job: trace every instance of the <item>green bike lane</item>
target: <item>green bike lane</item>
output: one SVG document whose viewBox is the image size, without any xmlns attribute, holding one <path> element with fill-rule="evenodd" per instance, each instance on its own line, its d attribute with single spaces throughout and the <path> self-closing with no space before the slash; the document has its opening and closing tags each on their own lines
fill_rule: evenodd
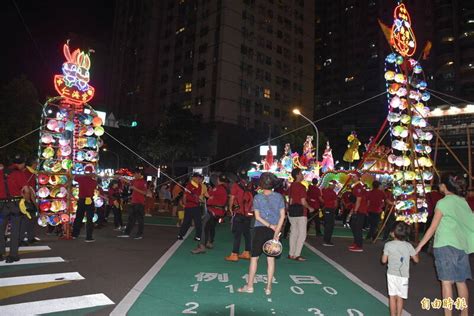
<svg viewBox="0 0 474 316">
<path fill-rule="evenodd" d="M 136 298 L 123 301 L 112 314 L 143 315 L 171 315 L 188 314 L 211 315 L 385 315 L 389 311 L 383 302 L 386 298 L 353 276 L 336 263 L 308 245 L 303 250 L 303 254 L 308 260 L 304 262 L 297 262 L 286 258 L 288 246 L 285 241 L 283 256 L 277 260 L 272 295 L 266 296 L 264 292 L 266 280 L 266 260 L 263 255 L 260 259 L 253 294 L 240 293 L 236 290 L 245 284 L 249 261 L 244 260 L 234 263 L 225 261 L 224 257 L 230 252 L 232 241 L 229 225 L 219 225 L 217 229 L 215 248 L 204 254 L 194 255 L 189 252 L 197 245 L 192 238 L 194 231 L 183 242 L 177 242 L 160 261 L 154 272 L 150 271 L 131 292 Z"/>
</svg>

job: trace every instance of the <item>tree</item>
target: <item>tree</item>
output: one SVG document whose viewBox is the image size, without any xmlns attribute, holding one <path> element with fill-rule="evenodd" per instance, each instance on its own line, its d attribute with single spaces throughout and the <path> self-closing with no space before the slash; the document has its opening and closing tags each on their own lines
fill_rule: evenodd
<svg viewBox="0 0 474 316">
<path fill-rule="evenodd" d="M 12 80 L 1 88 L 0 93 L 0 116 L 1 118 L 0 131 L 1 146 L 39 127 L 41 118 L 41 111 L 42 107 L 38 100 L 38 93 L 33 83 L 24 76 L 21 76 Z M 10 156 L 18 152 L 24 155 L 36 156 L 38 145 L 38 138 L 39 132 L 30 135 L 0 150 L 0 161 L 3 162 Z"/>
<path fill-rule="evenodd" d="M 159 124 L 158 128 L 149 132 L 141 139 L 139 147 L 141 152 L 144 152 L 147 157 L 155 163 L 170 163 L 174 173 L 174 164 L 177 160 L 184 159 L 189 159 L 193 157 L 196 150 L 196 142 L 199 136 L 202 126 L 199 117 L 193 115 L 191 111 L 179 108 L 167 111 L 166 119 Z"/>
</svg>

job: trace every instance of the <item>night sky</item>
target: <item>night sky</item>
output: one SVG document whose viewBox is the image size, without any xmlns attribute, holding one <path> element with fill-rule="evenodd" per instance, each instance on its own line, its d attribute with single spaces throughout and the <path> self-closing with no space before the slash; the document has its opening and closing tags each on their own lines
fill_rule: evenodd
<svg viewBox="0 0 474 316">
<path fill-rule="evenodd" d="M 92 48 L 97 52 L 91 55 L 92 64 L 91 71 L 91 84 L 96 87 L 96 100 L 103 102 L 103 94 L 105 83 L 105 62 L 111 42 L 112 35 L 115 0 L 96 1 L 92 0 L 72 1 L 46 0 L 7 0 L 2 3 L 0 18 L 3 47 L 0 77 L 0 84 L 3 85 L 10 80 L 23 74 L 38 88 L 40 101 L 44 101 L 46 96 L 55 94 L 52 79 L 54 74 L 61 73 L 61 66 L 64 60 L 62 52 L 62 44 L 71 37 L 70 45 L 73 50 L 80 45 L 95 46 L 97 47 L 81 47 L 85 49 Z M 16 3 L 31 34 L 30 36 L 14 4 Z M 97 61 L 100 56 L 101 62 Z"/>
</svg>

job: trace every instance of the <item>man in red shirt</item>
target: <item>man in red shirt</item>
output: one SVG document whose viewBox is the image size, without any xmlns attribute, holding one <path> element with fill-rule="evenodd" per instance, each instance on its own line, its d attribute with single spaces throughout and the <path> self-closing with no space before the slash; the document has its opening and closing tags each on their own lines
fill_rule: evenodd
<svg viewBox="0 0 474 316">
<path fill-rule="evenodd" d="M 227 183 L 229 182 L 227 177 L 225 174 L 221 174 L 218 178 L 216 186 L 209 191 L 209 197 L 207 201 L 207 212 L 204 217 L 203 222 L 203 233 L 204 237 L 201 241 L 197 248 L 192 251 L 193 254 L 205 253 L 206 249 L 207 248 L 212 250 L 213 246 L 215 235 L 215 228 L 219 220 L 225 216 L 225 209 L 227 202 L 228 195 L 227 190 Z"/>
<path fill-rule="evenodd" d="M 367 192 L 363 184 L 360 180 L 360 175 L 357 171 L 351 175 L 354 182 L 352 190 L 353 195 L 357 198 L 354 206 L 350 214 L 351 216 L 351 222 L 350 226 L 354 237 L 354 243 L 349 247 L 349 251 L 356 252 L 363 252 L 363 232 L 362 234 L 363 227 L 368 211 Z"/>
<path fill-rule="evenodd" d="M 95 240 L 92 235 L 93 235 L 93 229 L 94 225 L 93 222 L 94 212 L 95 208 L 93 198 L 97 184 L 97 180 L 94 173 L 94 168 L 91 166 L 86 166 L 84 169 L 85 175 L 75 175 L 74 180 L 78 183 L 79 189 L 78 200 L 76 216 L 73 226 L 73 230 L 72 235 L 73 239 L 77 239 L 80 233 L 82 226 L 84 216 L 85 214 L 87 219 L 86 226 L 86 238 L 85 242 L 95 242 Z"/>
<path fill-rule="evenodd" d="M 292 170 L 292 177 L 294 181 L 290 186 L 289 199 L 289 209 L 288 207 L 289 220 L 291 224 L 289 255 L 289 259 L 300 261 L 306 261 L 306 259 L 300 255 L 307 235 L 307 209 L 314 213 L 314 208 L 307 203 L 307 194 L 306 187 L 301 183 L 304 178 L 301 170 L 297 168 Z"/>
<path fill-rule="evenodd" d="M 249 191 L 252 190 L 251 183 L 248 182 L 247 170 L 243 169 L 237 173 L 238 180 L 232 185 L 228 203 L 229 210 L 232 212 L 232 221 L 233 245 L 232 253 L 228 256 L 224 257 L 226 261 L 236 262 L 240 259 L 250 260 L 251 256 L 250 254 L 251 248 L 251 239 L 250 228 L 252 217 L 248 216 L 250 214 L 244 214 L 244 197 L 245 191 Z M 239 256 L 241 239 L 242 235 L 244 236 L 245 244 L 245 249 Z"/>
<path fill-rule="evenodd" d="M 372 190 L 367 193 L 368 207 L 368 217 L 370 229 L 366 237 L 367 240 L 373 240 L 376 238 L 377 230 L 380 221 L 380 217 L 385 205 L 391 203 L 387 199 L 385 192 L 380 189 L 381 182 L 374 181 L 372 186 Z"/>
<path fill-rule="evenodd" d="M 350 227 L 349 223 L 347 222 L 348 216 L 352 209 L 354 205 L 352 204 L 355 202 L 355 198 L 352 193 L 352 189 L 351 187 L 347 187 L 345 192 L 342 194 L 341 198 L 342 204 L 343 216 L 342 220 L 343 222 L 343 226 L 346 228 Z"/>
<path fill-rule="evenodd" d="M 6 263 L 11 263 L 20 260 L 18 253 L 20 238 L 20 227 L 21 217 L 19 203 L 23 196 L 26 196 L 28 191 L 28 182 L 23 171 L 25 167 L 25 159 L 20 155 L 15 155 L 12 164 L 7 170 L 3 170 L 3 166 L 2 166 L 0 182 L 2 183 L 2 188 L 0 191 L 0 261 L 6 260 Z M 10 241 L 10 255 L 5 258 L 4 257 L 6 249 L 6 238 L 5 233 L 8 222 L 11 224 Z"/>
<path fill-rule="evenodd" d="M 28 183 L 28 194 L 30 198 L 27 202 L 29 207 L 28 206 L 28 211 L 31 217 L 23 216 L 21 217 L 20 230 L 20 239 L 21 245 L 29 246 L 29 243 L 33 243 L 39 240 L 39 238 L 35 237 L 34 229 L 36 225 L 37 221 L 37 213 L 38 207 L 36 201 L 35 189 L 36 187 L 37 173 L 36 169 L 38 164 L 37 158 L 31 159 L 28 160 L 28 164 L 23 170 Z M 25 237 L 27 241 L 22 241 Z"/>
<path fill-rule="evenodd" d="M 131 182 L 130 187 L 132 191 L 130 204 L 128 206 L 128 213 L 129 215 L 127 224 L 123 234 L 117 237 L 124 238 L 129 238 L 130 234 L 133 229 L 136 221 L 138 224 L 138 229 L 134 239 L 139 240 L 143 239 L 144 225 L 144 217 L 145 197 L 147 189 L 147 184 L 142 173 L 142 169 L 138 168 L 134 172 L 134 178 Z"/>
<path fill-rule="evenodd" d="M 313 221 L 315 225 L 316 236 L 322 236 L 320 226 L 321 226 L 320 222 L 320 218 L 319 214 L 323 200 L 321 195 L 321 191 L 317 184 L 318 181 L 315 177 L 312 181 L 312 185 L 309 186 L 307 193 L 307 201 L 310 206 L 316 210 L 312 215 L 310 215 L 312 219 L 308 221 L 307 227 L 308 231 Z"/>
<path fill-rule="evenodd" d="M 178 240 L 182 240 L 187 232 L 191 225 L 192 221 L 194 221 L 195 229 L 195 235 L 194 240 L 201 241 L 202 228 L 201 209 L 200 205 L 201 201 L 200 198 L 203 192 L 202 183 L 202 176 L 198 173 L 194 173 L 185 188 L 185 192 L 183 197 L 183 201 L 185 212 L 182 226 L 178 235 Z"/>
<path fill-rule="evenodd" d="M 324 241 L 323 246 L 335 246 L 331 241 L 332 236 L 334 228 L 336 212 L 338 206 L 337 193 L 335 192 L 336 182 L 333 180 L 329 182 L 328 187 L 322 189 L 322 198 L 324 202 L 323 204 L 324 208 Z"/>
</svg>

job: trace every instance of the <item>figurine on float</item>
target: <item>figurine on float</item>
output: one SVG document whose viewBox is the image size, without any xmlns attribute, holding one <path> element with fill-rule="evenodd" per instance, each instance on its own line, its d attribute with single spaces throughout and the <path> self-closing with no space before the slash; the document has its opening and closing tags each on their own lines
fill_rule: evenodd
<svg viewBox="0 0 474 316">
<path fill-rule="evenodd" d="M 306 168 L 310 167 L 310 166 L 314 160 L 314 152 L 313 154 L 314 148 L 312 143 L 313 137 L 313 136 L 308 135 L 305 142 L 303 146 L 303 150 L 302 154 L 299 158 L 301 165 L 305 167 Z"/>
<path fill-rule="evenodd" d="M 361 143 L 357 137 L 356 131 L 352 131 L 350 135 L 347 137 L 348 143 L 349 141 L 348 148 L 345 152 L 343 158 L 344 161 L 351 163 L 355 161 L 360 159 L 359 151 L 358 149 L 361 144 Z"/>
<path fill-rule="evenodd" d="M 281 159 L 281 167 L 282 171 L 291 172 L 293 168 L 293 164 L 291 147 L 289 143 L 286 143 L 285 145 L 284 152 Z"/>
<path fill-rule="evenodd" d="M 325 150 L 322 157 L 323 158 L 321 163 L 320 168 L 323 173 L 325 173 L 329 171 L 334 170 L 334 161 L 332 153 L 332 149 L 330 146 L 329 141 L 327 141 Z"/>
</svg>

